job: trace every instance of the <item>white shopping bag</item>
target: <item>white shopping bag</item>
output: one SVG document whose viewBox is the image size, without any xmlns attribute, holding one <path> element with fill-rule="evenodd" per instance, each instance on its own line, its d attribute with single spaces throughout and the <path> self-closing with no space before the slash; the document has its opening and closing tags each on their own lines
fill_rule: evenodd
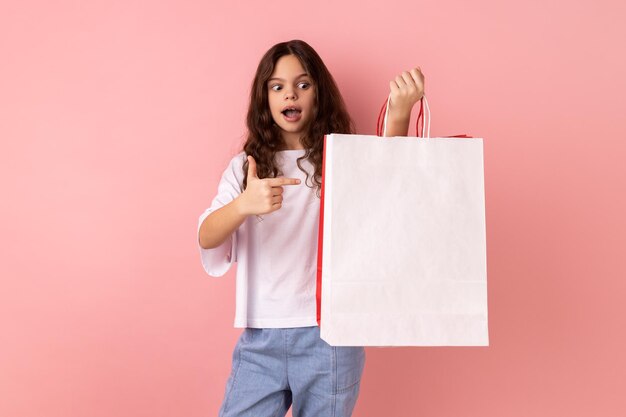
<svg viewBox="0 0 626 417">
<path fill-rule="evenodd" d="M 425 137 L 385 137 L 362 135 L 329 134 L 325 136 L 319 237 L 317 286 L 318 320 L 322 339 L 334 346 L 488 346 L 485 214 L 483 155 L 483 139 L 464 136 L 435 138 Z"/>
</svg>

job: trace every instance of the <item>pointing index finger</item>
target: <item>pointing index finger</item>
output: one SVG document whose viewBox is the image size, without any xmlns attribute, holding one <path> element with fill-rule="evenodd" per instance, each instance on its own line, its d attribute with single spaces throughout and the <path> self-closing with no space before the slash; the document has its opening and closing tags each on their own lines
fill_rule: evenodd
<svg viewBox="0 0 626 417">
<path fill-rule="evenodd" d="M 296 185 L 300 183 L 300 180 L 295 178 L 291 178 L 280 177 L 276 178 L 271 178 L 267 179 L 269 185 L 275 187 L 273 186 L 292 185 Z"/>
</svg>

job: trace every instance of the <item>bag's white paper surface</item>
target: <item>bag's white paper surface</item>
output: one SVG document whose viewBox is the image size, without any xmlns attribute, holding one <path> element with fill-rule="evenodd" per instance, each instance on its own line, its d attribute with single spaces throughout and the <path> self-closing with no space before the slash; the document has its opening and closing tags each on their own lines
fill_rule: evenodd
<svg viewBox="0 0 626 417">
<path fill-rule="evenodd" d="M 331 134 L 326 136 L 325 152 L 321 316 L 321 337 L 331 345 L 341 346 L 488 346 L 483 150 L 482 138 L 425 138 L 405 137 L 384 138 L 376 136 Z"/>
</svg>

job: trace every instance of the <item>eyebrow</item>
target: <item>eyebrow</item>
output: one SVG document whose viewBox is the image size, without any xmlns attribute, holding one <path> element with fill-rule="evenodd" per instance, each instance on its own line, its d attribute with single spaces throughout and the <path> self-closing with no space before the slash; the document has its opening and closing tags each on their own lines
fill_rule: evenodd
<svg viewBox="0 0 626 417">
<path fill-rule="evenodd" d="M 268 78 L 268 82 L 273 80 L 284 81 L 286 81 L 285 80 L 281 78 L 274 77 L 269 79 Z M 308 73 L 303 73 L 296 77 L 296 79 L 298 79 L 304 76 L 308 76 Z"/>
</svg>

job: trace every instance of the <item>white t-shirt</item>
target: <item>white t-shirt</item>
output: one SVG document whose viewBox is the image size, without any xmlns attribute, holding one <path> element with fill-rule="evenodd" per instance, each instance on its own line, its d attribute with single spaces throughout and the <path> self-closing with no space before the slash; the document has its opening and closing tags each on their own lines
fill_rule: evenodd
<svg viewBox="0 0 626 417">
<path fill-rule="evenodd" d="M 308 184 L 305 184 L 306 174 L 299 169 L 295 160 L 305 154 L 305 149 L 279 151 L 276 155 L 276 162 L 281 167 L 284 177 L 301 179 L 300 184 L 282 186 L 284 191 L 282 207 L 274 212 L 260 215 L 262 220 L 251 214 L 228 239 L 218 247 L 206 250 L 199 246 L 202 264 L 208 274 L 215 277 L 223 276 L 230 268 L 233 261 L 237 262 L 236 285 L 236 309 L 234 327 L 277 328 L 316 326 L 316 286 L 317 252 L 320 204 L 312 178 L 314 167 L 306 158 L 300 164 L 309 174 Z M 234 156 L 223 173 L 218 186 L 218 191 L 209 208 L 199 216 L 198 232 L 203 221 L 210 213 L 232 201 L 243 191 L 244 174 L 242 168 L 247 156 L 243 151 Z"/>
</svg>

